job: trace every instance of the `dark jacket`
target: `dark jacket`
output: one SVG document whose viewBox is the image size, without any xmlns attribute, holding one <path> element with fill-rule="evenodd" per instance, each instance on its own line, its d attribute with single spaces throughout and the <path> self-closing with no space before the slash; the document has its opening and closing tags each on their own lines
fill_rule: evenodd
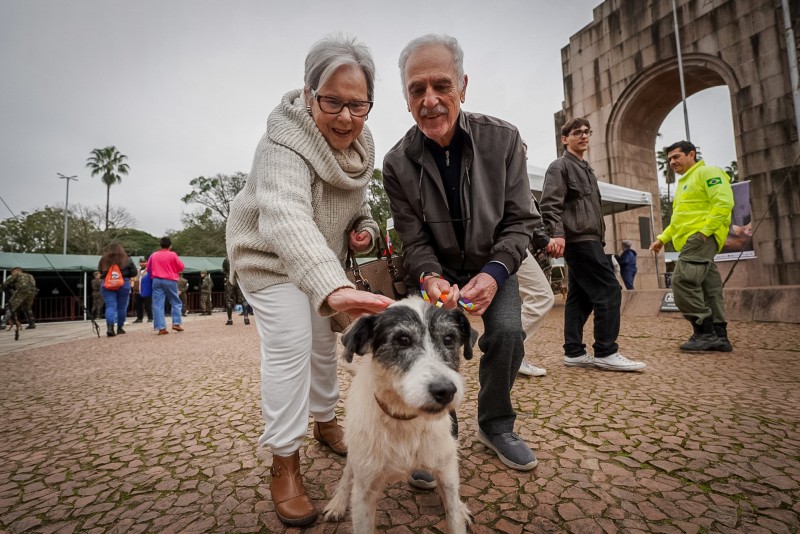
<svg viewBox="0 0 800 534">
<path fill-rule="evenodd" d="M 138 269 L 136 265 L 130 257 L 129 257 L 125 265 L 120 267 L 121 273 L 124 279 L 128 279 L 136 277 L 138 274 Z M 101 279 L 105 279 L 108 269 L 103 270 L 101 267 L 102 261 L 98 265 L 98 270 L 101 274 Z"/>
<path fill-rule="evenodd" d="M 547 235 L 543 220 L 540 219 L 539 223 L 535 225 L 531 238 L 531 241 L 535 249 L 541 250 L 546 248 L 551 238 Z M 533 207 L 538 214 L 541 210 L 538 203 L 531 192 Z"/>
<path fill-rule="evenodd" d="M 588 163 L 565 150 L 562 156 L 551 164 L 546 172 L 540 204 L 543 218 L 547 232 L 552 237 L 560 237 L 565 239 L 566 243 L 585 241 L 598 241 L 604 244 L 605 228 L 599 189 L 594 172 Z"/>
<path fill-rule="evenodd" d="M 540 215 L 532 207 L 524 150 L 519 133 L 513 125 L 493 117 L 461 111 L 458 126 L 465 133 L 461 170 L 460 191 L 465 230 L 464 249 L 460 247 L 452 225 L 442 181 L 434 159 L 424 142 L 424 135 L 416 125 L 388 152 L 383 161 L 384 186 L 388 195 L 396 229 L 402 238 L 406 270 L 415 286 L 422 272 L 442 273 L 452 282 L 462 284 L 479 273 L 488 262 L 495 261 L 504 264 L 511 275 L 515 273 L 525 256 L 534 226 L 540 221 Z"/>
</svg>

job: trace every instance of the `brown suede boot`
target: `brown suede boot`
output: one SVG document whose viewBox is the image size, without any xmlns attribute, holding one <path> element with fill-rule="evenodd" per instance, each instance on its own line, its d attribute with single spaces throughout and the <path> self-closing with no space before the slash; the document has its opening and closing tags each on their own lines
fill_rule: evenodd
<svg viewBox="0 0 800 534">
<path fill-rule="evenodd" d="M 284 523 L 290 526 L 304 526 L 314 523 L 317 517 L 317 512 L 310 498 L 307 494 L 300 474 L 299 457 L 299 451 L 290 456 L 283 456 L 273 455 L 273 462 L 271 470 L 270 490 L 278 518 Z"/>
<path fill-rule="evenodd" d="M 314 438 L 320 443 L 328 447 L 334 452 L 342 456 L 347 456 L 347 446 L 344 440 L 344 435 L 342 430 L 339 426 L 335 416 L 331 421 L 325 422 L 319 422 L 315 421 L 314 425 L 313 434 Z"/>
</svg>

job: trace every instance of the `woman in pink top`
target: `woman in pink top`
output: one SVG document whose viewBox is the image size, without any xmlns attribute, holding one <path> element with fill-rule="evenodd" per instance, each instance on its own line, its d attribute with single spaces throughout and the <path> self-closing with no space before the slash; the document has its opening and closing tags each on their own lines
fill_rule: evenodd
<svg viewBox="0 0 800 534">
<path fill-rule="evenodd" d="M 179 275 L 184 269 L 184 265 L 175 252 L 171 251 L 171 241 L 169 237 L 162 237 L 160 241 L 161 250 L 154 253 L 149 257 L 146 269 L 152 279 L 152 303 L 154 323 L 154 328 L 161 336 L 169 333 L 166 328 L 165 311 L 165 300 L 169 299 L 171 307 L 172 329 L 180 332 L 184 330 L 181 325 L 182 311 L 182 304 L 178 294 L 177 282 Z"/>
</svg>

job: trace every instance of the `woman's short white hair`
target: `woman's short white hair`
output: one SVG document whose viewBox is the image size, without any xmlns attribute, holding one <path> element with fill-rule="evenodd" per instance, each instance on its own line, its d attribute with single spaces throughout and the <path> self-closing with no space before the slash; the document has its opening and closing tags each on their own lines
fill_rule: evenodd
<svg viewBox="0 0 800 534">
<path fill-rule="evenodd" d="M 304 82 L 306 88 L 316 90 L 325 84 L 338 68 L 347 65 L 351 65 L 361 68 L 365 76 L 367 85 L 367 97 L 370 101 L 374 100 L 375 65 L 369 48 L 354 37 L 341 34 L 334 34 L 317 41 L 311 48 L 306 56 Z"/>
<path fill-rule="evenodd" d="M 403 93 L 406 99 L 408 99 L 405 68 L 408 60 L 412 53 L 421 48 L 433 45 L 440 45 L 445 47 L 451 52 L 456 70 L 457 80 L 457 86 L 459 91 L 464 90 L 464 69 L 463 64 L 464 54 L 457 40 L 453 37 L 447 35 L 433 34 L 428 34 L 423 36 L 416 38 L 409 42 L 401 52 L 398 63 L 400 70 Z"/>
</svg>

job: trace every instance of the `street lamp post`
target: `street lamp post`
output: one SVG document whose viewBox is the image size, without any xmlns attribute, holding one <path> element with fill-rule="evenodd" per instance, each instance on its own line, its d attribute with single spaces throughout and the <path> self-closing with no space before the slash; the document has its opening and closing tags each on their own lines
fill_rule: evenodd
<svg viewBox="0 0 800 534">
<path fill-rule="evenodd" d="M 63 250 L 63 254 L 66 255 L 67 251 L 67 243 L 68 221 L 68 210 L 69 188 L 69 182 L 72 180 L 78 180 L 77 175 L 71 176 L 66 176 L 60 173 L 57 173 L 60 179 L 64 179 L 67 180 L 66 185 L 66 197 L 64 213 L 64 227 Z"/>
</svg>

